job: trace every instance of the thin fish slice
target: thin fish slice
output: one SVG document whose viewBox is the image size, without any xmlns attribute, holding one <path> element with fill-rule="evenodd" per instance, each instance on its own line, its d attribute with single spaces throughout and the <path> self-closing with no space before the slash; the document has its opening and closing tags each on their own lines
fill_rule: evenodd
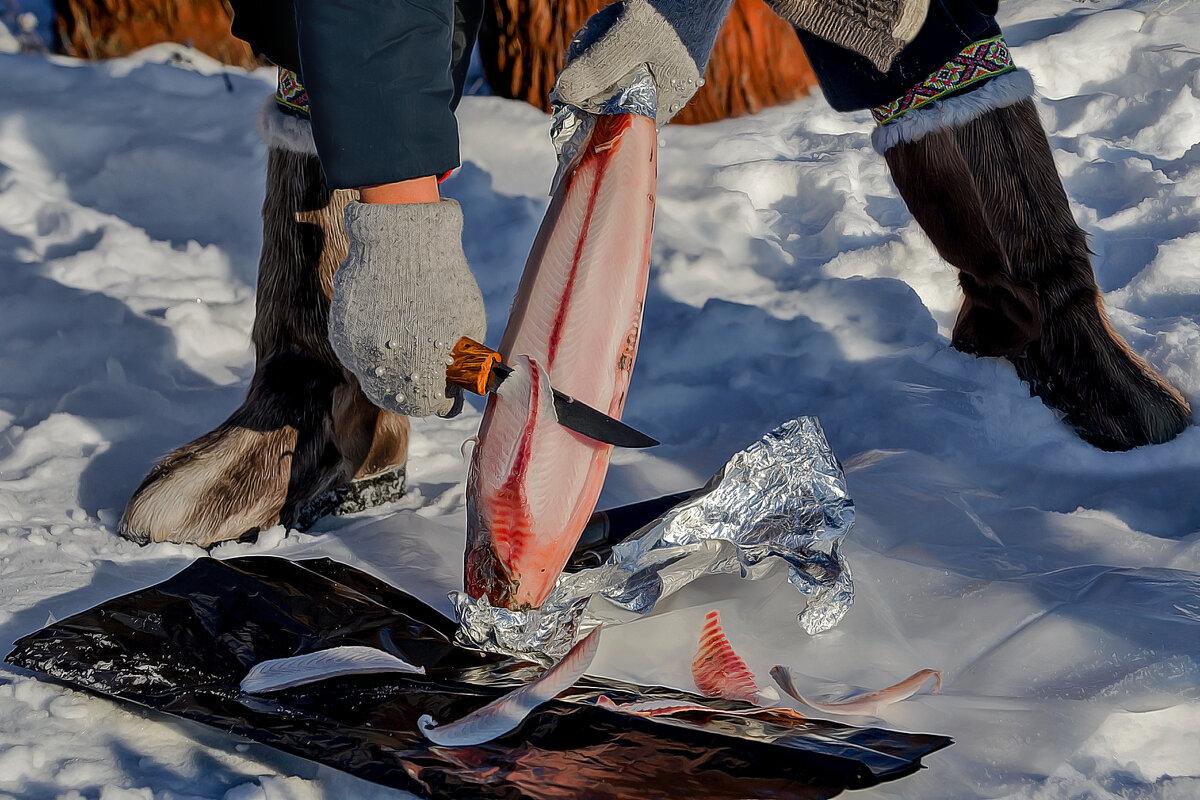
<svg viewBox="0 0 1200 800">
<path fill-rule="evenodd" d="M 941 693 L 942 674 L 939 670 L 923 669 L 894 685 L 877 691 L 861 690 L 831 701 L 813 701 L 802 696 L 796 688 L 790 671 L 787 667 L 776 665 L 769 673 L 783 691 L 805 705 L 830 714 L 847 715 L 878 716 L 878 712 L 890 705 L 913 696 L 933 677 L 935 683 L 931 693 Z"/>
<path fill-rule="evenodd" d="M 545 498 L 558 495 L 562 505 L 569 505 L 570 489 L 590 484 L 583 473 L 589 469 L 592 461 L 573 458 L 570 439 L 578 436 L 557 424 L 549 378 L 542 364 L 524 355 L 517 355 L 509 362 L 513 371 L 490 399 L 467 483 L 468 548 L 465 567 L 467 586 L 491 586 L 490 601 L 497 605 L 519 605 L 518 596 L 527 604 L 532 600 L 523 593 L 536 583 L 550 588 L 558 574 L 557 554 L 535 534 L 547 514 L 539 513 Z M 486 544 L 473 546 L 471 520 L 486 520 Z M 556 518 L 560 508 L 548 512 Z"/>
<path fill-rule="evenodd" d="M 600 628 L 598 627 L 573 646 L 562 660 L 535 680 L 493 701 L 487 705 L 455 721 L 437 725 L 430 715 L 422 715 L 418 721 L 418 726 L 424 735 L 436 744 L 444 746 L 468 746 L 481 744 L 492 740 L 517 728 L 536 707 L 550 700 L 580 679 L 590 665 L 598 649 Z"/>
<path fill-rule="evenodd" d="M 253 666 L 240 684 L 242 691 L 255 694 L 275 691 L 346 675 L 391 672 L 414 674 L 424 674 L 425 670 L 384 651 L 367 646 L 341 646 L 286 658 L 263 661 Z"/>
<path fill-rule="evenodd" d="M 692 662 L 692 675 L 697 687 L 704 696 L 758 703 L 760 692 L 753 674 L 744 661 L 735 653 L 722 628 L 719 611 L 713 609 L 706 616 L 699 642 L 699 648 Z"/>
<path fill-rule="evenodd" d="M 695 712 L 739 716 L 764 717 L 779 717 L 795 720 L 808 719 L 801 713 L 791 708 L 758 708 L 731 710 L 716 709 L 708 706 L 684 703 L 676 700 L 647 700 L 619 704 L 602 694 L 596 701 L 596 706 L 620 712 L 646 717 L 663 716 L 681 713 Z"/>
</svg>

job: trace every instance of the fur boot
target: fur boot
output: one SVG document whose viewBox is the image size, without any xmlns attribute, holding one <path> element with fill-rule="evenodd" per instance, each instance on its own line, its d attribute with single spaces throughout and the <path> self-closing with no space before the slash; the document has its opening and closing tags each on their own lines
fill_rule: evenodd
<svg viewBox="0 0 1200 800">
<path fill-rule="evenodd" d="M 1008 358 L 1034 394 L 1061 413 L 1082 438 L 1105 450 L 1121 450 L 1170 440 L 1190 424 L 1190 408 L 1182 396 L 1129 348 L 1109 325 L 1091 266 L 1085 234 L 1075 223 L 1033 101 L 1028 98 L 983 111 L 954 125 L 921 132 L 910 139 L 891 143 L 884 154 L 901 196 L 942 257 L 958 268 L 965 297 L 953 333 L 953 346 L 967 353 Z"/>
<path fill-rule="evenodd" d="M 327 323 L 334 274 L 347 251 L 342 209 L 357 193 L 328 190 L 305 121 L 284 115 L 270 104 L 264 110 L 259 127 L 270 147 L 263 217 L 264 231 L 258 278 L 256 316 L 252 336 L 256 351 L 256 368 L 245 402 L 220 427 L 171 452 L 157 463 L 130 499 L 118 528 L 121 535 L 136 542 L 167 541 L 206 545 L 242 537 L 276 524 L 305 528 L 324 514 L 375 505 L 403 494 L 409 420 L 374 407 L 362 393 L 355 378 L 341 367 L 327 339 Z"/>
</svg>

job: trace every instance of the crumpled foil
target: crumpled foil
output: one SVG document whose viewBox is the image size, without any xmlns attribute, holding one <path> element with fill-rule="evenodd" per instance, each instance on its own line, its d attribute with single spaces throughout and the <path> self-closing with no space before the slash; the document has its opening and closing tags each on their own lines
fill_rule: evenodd
<svg viewBox="0 0 1200 800">
<path fill-rule="evenodd" d="M 486 600 L 476 601 L 464 593 L 450 594 L 461 626 L 456 636 L 461 643 L 487 650 L 545 661 L 560 658 L 576 640 L 597 624 L 626 621 L 651 612 L 659 601 L 705 574 L 735 574 L 752 579 L 763 577 L 779 560 L 788 565 L 790 582 L 807 600 L 797 619 L 809 635 L 828 630 L 840 621 L 853 601 L 852 575 L 838 545 L 853 524 L 854 511 L 841 468 L 815 418 L 802 417 L 783 424 L 737 454 L 696 494 L 614 547 L 609 559 L 598 567 L 560 576 L 552 593 L 540 608 L 520 611 L 491 607 Z"/>
<path fill-rule="evenodd" d="M 594 99 L 583 108 L 560 102 L 555 96 L 551 96 L 553 110 L 550 133 L 558 158 L 556 173 L 552 182 L 550 194 L 554 194 L 564 176 L 570 169 L 591 132 L 597 116 L 624 114 L 634 114 L 655 119 L 657 106 L 657 88 L 649 69 L 643 66 L 632 72 L 617 90 L 610 97 Z"/>
</svg>

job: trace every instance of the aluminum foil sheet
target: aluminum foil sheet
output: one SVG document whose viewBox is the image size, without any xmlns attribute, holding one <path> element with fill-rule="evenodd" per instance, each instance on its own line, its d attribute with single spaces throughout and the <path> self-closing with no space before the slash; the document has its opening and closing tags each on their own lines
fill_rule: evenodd
<svg viewBox="0 0 1200 800">
<path fill-rule="evenodd" d="M 540 608 L 522 611 L 496 608 L 458 592 L 450 595 L 461 625 L 457 635 L 461 643 L 487 650 L 543 660 L 560 658 L 575 640 L 600 623 L 626 621 L 651 612 L 659 601 L 705 574 L 735 574 L 752 579 L 763 577 L 778 562 L 788 565 L 790 583 L 807 599 L 798 616 L 799 625 L 810 635 L 829 629 L 840 621 L 853 601 L 852 575 L 838 545 L 853 524 L 854 512 L 842 471 L 815 417 L 800 417 L 777 428 L 731 458 L 704 489 L 614 547 L 610 558 L 598 567 L 560 576 L 549 598 Z"/>
<path fill-rule="evenodd" d="M 550 193 L 554 195 L 564 175 L 568 172 L 592 130 L 596 116 L 624 114 L 633 114 L 656 119 L 657 99 L 657 88 L 649 69 L 643 65 L 630 74 L 626 80 L 620 82 L 614 93 L 607 97 L 594 99 L 583 108 L 560 102 L 552 93 L 551 100 L 553 110 L 550 135 L 558 156 L 558 162 Z"/>
</svg>

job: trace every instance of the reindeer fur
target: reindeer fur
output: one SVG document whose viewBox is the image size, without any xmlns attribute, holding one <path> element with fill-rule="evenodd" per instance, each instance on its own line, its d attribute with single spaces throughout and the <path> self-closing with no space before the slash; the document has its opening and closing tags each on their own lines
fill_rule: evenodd
<svg viewBox="0 0 1200 800">
<path fill-rule="evenodd" d="M 917 140 L 899 142 L 884 154 L 901 195 L 941 256 L 959 269 L 964 298 L 954 329 L 952 345 L 967 353 L 1008 358 L 1034 393 L 1063 414 L 1083 438 L 1102 448 L 1118 450 L 1171 439 L 1190 423 L 1190 410 L 1184 398 L 1131 350 L 1109 325 L 1093 273 L 1085 235 L 1074 220 L 1033 101 L 1027 97 L 954 126 L 927 131 Z"/>
<path fill-rule="evenodd" d="M 278 524 L 293 525 L 306 505 L 322 494 L 360 478 L 386 473 L 406 461 L 408 419 L 378 409 L 364 397 L 354 377 L 341 367 L 328 342 L 327 325 L 333 277 L 349 246 L 342 227 L 342 209 L 357 193 L 327 188 L 306 121 L 265 108 L 258 127 L 271 148 L 268 155 L 267 192 L 263 207 L 264 228 L 252 338 L 256 352 L 256 368 L 245 402 L 219 427 L 163 457 L 130 499 L 118 531 L 137 542 L 170 541 L 206 545 Z"/>
</svg>

